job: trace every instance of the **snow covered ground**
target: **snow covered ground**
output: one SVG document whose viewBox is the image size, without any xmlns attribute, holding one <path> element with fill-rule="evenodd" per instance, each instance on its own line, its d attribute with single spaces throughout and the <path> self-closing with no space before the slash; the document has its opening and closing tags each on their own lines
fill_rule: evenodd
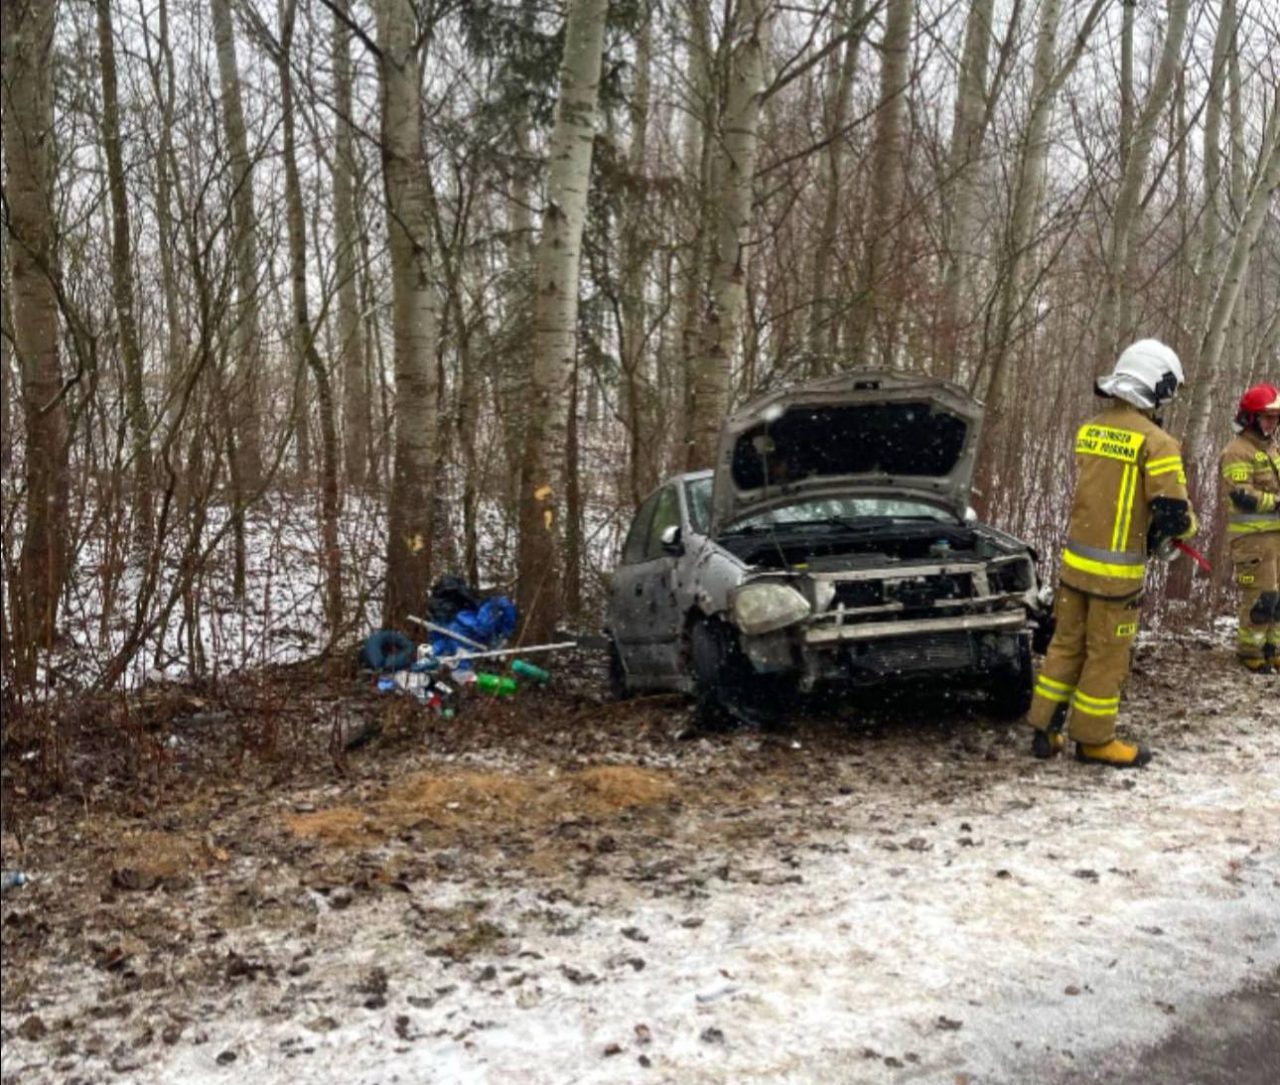
<svg viewBox="0 0 1280 1085">
<path fill-rule="evenodd" d="M 844 726 L 813 720 L 780 737 L 750 731 L 681 742 L 679 701 L 579 707 L 527 700 L 457 719 L 469 736 L 431 729 L 409 750 L 373 751 L 352 778 L 319 777 L 257 796 L 85 830 L 84 842 L 145 831 L 200 842 L 187 879 L 133 889 L 117 858 L 111 878 L 83 856 L 33 864 L 33 885 L 5 896 L 4 1082 L 357 1083 L 872 1082 L 1023 1083 L 1091 1065 L 1139 1066 L 1143 1050 L 1220 996 L 1280 969 L 1280 684 L 1235 671 L 1220 635 L 1145 642 L 1121 723 L 1149 740 L 1159 755 L 1150 769 L 1131 774 L 1028 756 L 1025 732 L 925 700 Z M 40 826 L 26 844 L 38 856 Z"/>
</svg>

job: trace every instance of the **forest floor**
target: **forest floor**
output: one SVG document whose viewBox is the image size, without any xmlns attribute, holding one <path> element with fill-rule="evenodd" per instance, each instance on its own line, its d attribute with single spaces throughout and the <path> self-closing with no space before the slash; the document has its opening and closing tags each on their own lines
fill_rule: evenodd
<svg viewBox="0 0 1280 1085">
<path fill-rule="evenodd" d="M 455 720 L 302 665 L 203 690 L 168 686 L 64 720 L 63 772 L 76 786 L 46 797 L 37 758 L 6 753 L 4 867 L 23 867 L 31 882 L 3 896 L 3 1083 L 178 1082 L 330 1083 L 573 1082 L 940 1082 L 954 1084 L 1146 1080 L 1144 1066 L 1192 1066 L 1181 1047 L 1232 1021 L 1248 1035 L 1221 1043 L 1249 1063 L 1233 1080 L 1273 1080 L 1280 1020 L 1280 681 L 1237 671 L 1222 632 L 1143 642 L 1121 722 L 1158 751 L 1151 767 L 1133 774 L 1028 756 L 1028 733 L 921 689 L 910 699 L 864 704 L 853 718 L 812 717 L 783 732 L 691 735 L 688 704 L 676 696 L 606 703 L 601 658 L 559 659 L 553 688 L 464 704 Z"/>
</svg>

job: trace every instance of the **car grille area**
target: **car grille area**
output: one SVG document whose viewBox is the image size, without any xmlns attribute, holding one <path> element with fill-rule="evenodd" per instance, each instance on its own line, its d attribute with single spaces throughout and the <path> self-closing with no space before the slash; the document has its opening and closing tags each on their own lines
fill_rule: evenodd
<svg viewBox="0 0 1280 1085">
<path fill-rule="evenodd" d="M 968 669 L 977 663 L 974 638 L 964 631 L 897 637 L 886 640 L 851 645 L 847 651 L 846 662 L 854 674 L 869 677 L 885 678 L 900 674 Z"/>
</svg>

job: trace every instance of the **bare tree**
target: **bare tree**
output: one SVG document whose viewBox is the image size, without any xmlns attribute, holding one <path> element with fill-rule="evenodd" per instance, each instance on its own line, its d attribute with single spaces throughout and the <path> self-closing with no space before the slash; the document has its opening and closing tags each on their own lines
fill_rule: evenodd
<svg viewBox="0 0 1280 1085">
<path fill-rule="evenodd" d="M 255 207 L 253 162 L 249 152 L 230 0 L 210 0 L 218 61 L 223 119 L 231 160 L 232 196 L 235 228 L 233 243 L 238 274 L 237 309 L 233 318 L 235 330 L 233 371 L 226 389 L 233 402 L 227 404 L 233 428 L 237 489 L 247 493 L 259 487 L 262 458 L 261 420 L 259 403 L 262 359 L 259 299 L 262 274 L 257 237 L 258 221 Z"/>
<path fill-rule="evenodd" d="M 395 387 L 395 451 L 388 515 L 387 581 L 383 620 L 388 626 L 403 625 L 406 615 L 421 607 L 429 585 L 432 549 L 432 506 L 437 416 L 438 380 L 435 361 L 437 316 L 431 258 L 431 222 L 422 143 L 421 72 L 421 39 L 412 0 L 378 0 L 376 7 L 380 74 L 382 158 L 391 264 Z"/>
<path fill-rule="evenodd" d="M 772 0 L 745 0 L 737 9 L 738 22 L 731 28 L 734 45 L 723 114 L 717 129 L 710 198 L 705 207 L 711 229 L 709 295 L 697 358 L 689 381 L 692 390 L 686 468 L 708 467 L 713 462 L 719 430 L 728 408 L 731 370 L 740 330 L 745 297 L 748 251 L 760 110 L 764 90 L 765 64 L 774 12 Z"/>
<path fill-rule="evenodd" d="M 3 6 L 3 121 L 6 161 L 5 183 L 7 244 L 11 269 L 13 347 L 20 368 L 24 416 L 26 509 L 18 576 L 9 582 L 9 607 L 15 671 L 20 685 L 30 686 L 35 680 L 37 650 L 53 645 L 59 598 L 67 572 L 68 424 L 60 370 L 56 254 L 58 228 L 54 212 L 53 47 L 56 5 L 41 0 L 6 0 Z"/>
<path fill-rule="evenodd" d="M 332 168 L 334 223 L 334 268 L 337 290 L 337 328 L 339 368 L 342 375 L 342 400 L 344 469 L 348 485 L 360 487 L 364 482 L 369 459 L 370 402 L 365 370 L 358 296 L 357 261 L 360 252 L 354 204 L 351 32 L 348 22 L 350 0 L 333 0 L 332 52 L 334 87 L 334 145 Z"/>
<path fill-rule="evenodd" d="M 992 34 L 993 0 L 972 0 L 966 24 L 963 52 L 957 81 L 955 111 L 948 152 L 946 185 L 949 198 L 945 210 L 946 248 L 939 321 L 941 328 L 939 346 L 941 374 L 953 378 L 957 376 L 962 322 L 971 299 L 970 278 L 979 238 L 982 151 L 988 115 L 988 69 Z"/>
<path fill-rule="evenodd" d="M 1049 124 L 1058 94 L 1086 48 L 1093 29 L 1106 6 L 1106 0 L 1093 0 L 1073 43 L 1063 60 L 1057 58 L 1056 45 L 1061 12 L 1061 0 L 1043 0 L 1036 37 L 1028 118 L 1018 140 L 1013 183 L 1012 202 L 1004 232 L 1001 277 L 996 300 L 995 327 L 984 374 L 974 383 L 985 384 L 987 424 L 975 471 L 980 511 L 988 512 L 999 481 L 996 466 L 1003 454 L 1003 443 L 1009 436 L 1008 416 L 1013 395 L 1012 371 L 1009 362 L 1016 327 L 1028 295 L 1027 267 L 1041 210 L 1049 148 Z"/>
<path fill-rule="evenodd" d="M 519 499 L 520 516 L 518 609 L 525 641 L 549 639 L 561 614 L 563 569 L 557 543 L 563 502 L 570 386 L 575 364 L 581 238 L 586 209 L 607 0 L 571 0 L 566 15 L 564 54 L 560 70 L 560 90 L 549 151 L 549 168 L 542 227 L 535 267 L 534 357 Z"/>
<path fill-rule="evenodd" d="M 637 38 L 635 79 L 630 106 L 630 140 L 626 156 L 627 198 L 620 229 L 621 298 L 619 330 L 623 404 L 630 445 L 628 456 L 630 500 L 636 507 L 658 480 L 658 441 L 655 382 L 646 364 L 649 327 L 645 294 L 648 264 L 652 250 L 651 200 L 645 182 L 645 152 L 649 133 L 650 89 L 652 50 L 652 12 L 646 12 Z"/>
<path fill-rule="evenodd" d="M 122 154 L 115 49 L 110 0 L 95 0 L 103 98 L 102 133 L 107 167 L 112 219 L 112 287 L 125 380 L 128 426 L 132 441 L 134 506 L 137 511 L 137 534 L 143 551 L 150 547 L 153 531 L 153 478 L 149 411 L 144 395 L 142 354 L 134 311 L 135 293 L 129 201 Z"/>
<path fill-rule="evenodd" d="M 282 0 L 280 11 L 280 38 L 275 50 L 281 89 L 281 106 L 283 118 L 284 158 L 292 317 L 292 338 L 296 354 L 302 359 L 316 383 L 322 440 L 321 529 L 321 563 L 324 575 L 324 613 L 331 642 L 342 629 L 343 605 L 339 534 L 339 455 L 334 398 L 329 371 L 318 351 L 309 310 L 306 223 L 297 161 L 294 86 L 292 69 L 297 0 Z"/>
<path fill-rule="evenodd" d="M 1133 240 L 1141 210 L 1139 202 L 1160 115 L 1167 107 L 1181 58 L 1189 0 L 1170 0 L 1168 7 L 1169 19 L 1159 64 L 1148 96 L 1130 134 L 1122 113 L 1121 138 L 1121 178 L 1112 217 L 1107 259 L 1107 281 L 1099 311 L 1094 370 L 1102 371 L 1113 362 L 1120 347 L 1120 340 L 1130 334 L 1134 245 Z M 1124 102 L 1132 97 L 1132 87 L 1122 87 Z"/>
<path fill-rule="evenodd" d="M 874 330 L 885 343 L 887 296 L 894 288 L 892 267 L 905 166 L 903 146 L 904 122 L 907 112 L 908 66 L 914 0 L 888 0 L 885 31 L 880 46 L 881 57 L 880 93 L 873 146 L 869 166 L 871 180 L 870 205 L 867 214 L 863 262 L 858 295 L 852 308 L 847 349 L 850 357 L 860 363 L 870 361 L 868 340 Z"/>
<path fill-rule="evenodd" d="M 823 151 L 825 182 L 822 223 L 814 246 L 812 279 L 814 298 L 808 327 L 808 349 L 812 357 L 811 367 L 815 373 L 830 373 L 838 338 L 832 285 L 829 278 L 832 255 L 836 246 L 841 207 L 846 195 L 844 187 L 846 128 L 862 39 L 862 28 L 866 15 L 866 0 L 840 0 L 837 9 L 839 15 L 832 34 L 844 36 L 843 48 L 831 65 L 824 112 L 826 146 Z"/>
</svg>

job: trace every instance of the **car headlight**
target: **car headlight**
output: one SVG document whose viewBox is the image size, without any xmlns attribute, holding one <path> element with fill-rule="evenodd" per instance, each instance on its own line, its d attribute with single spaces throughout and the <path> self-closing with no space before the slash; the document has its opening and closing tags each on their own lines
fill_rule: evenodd
<svg viewBox="0 0 1280 1085">
<path fill-rule="evenodd" d="M 792 624 L 808 616 L 811 610 L 808 600 L 792 586 L 779 583 L 765 582 L 756 584 L 748 584 L 737 591 L 733 603 L 733 613 L 736 624 L 747 635 L 756 635 L 771 632 Z"/>
</svg>

